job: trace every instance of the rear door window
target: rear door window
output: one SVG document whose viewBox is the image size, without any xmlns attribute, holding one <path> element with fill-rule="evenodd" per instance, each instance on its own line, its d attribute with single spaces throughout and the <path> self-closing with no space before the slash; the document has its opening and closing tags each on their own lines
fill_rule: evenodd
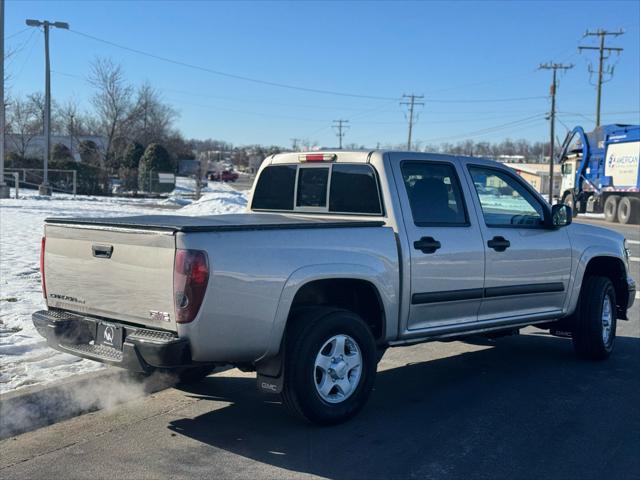
<svg viewBox="0 0 640 480">
<path fill-rule="evenodd" d="M 346 213 L 382 214 L 380 198 L 377 180 L 373 170 L 369 165 L 337 164 L 333 166 L 331 177 L 331 182 L 329 199 L 329 212 Z"/>
<path fill-rule="evenodd" d="M 402 163 L 401 169 L 415 225 L 420 226 L 438 225 L 445 226 L 468 226 L 468 220 L 459 182 L 452 164 L 429 162 L 416 162 L 408 161 Z"/>
</svg>

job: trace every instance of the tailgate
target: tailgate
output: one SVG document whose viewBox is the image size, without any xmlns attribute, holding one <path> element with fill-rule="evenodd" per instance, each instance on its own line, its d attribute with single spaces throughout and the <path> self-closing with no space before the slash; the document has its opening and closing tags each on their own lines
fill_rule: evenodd
<svg viewBox="0 0 640 480">
<path fill-rule="evenodd" d="M 100 229 L 78 225 L 57 225 L 47 224 L 45 228 L 46 242 L 44 264 L 48 306 L 141 325 L 175 331 L 176 327 L 174 315 L 173 292 L 173 277 L 175 246 L 175 237 L 171 231 L 162 231 L 126 229 Z"/>
</svg>

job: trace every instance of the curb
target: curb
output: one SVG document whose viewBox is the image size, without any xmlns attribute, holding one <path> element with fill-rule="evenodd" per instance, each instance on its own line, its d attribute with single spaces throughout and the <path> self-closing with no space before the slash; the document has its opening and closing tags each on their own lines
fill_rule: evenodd
<svg viewBox="0 0 640 480">
<path fill-rule="evenodd" d="M 52 384 L 38 385 L 0 395 L 0 440 L 24 433 L 86 413 L 111 408 L 121 403 L 145 396 L 175 385 L 175 376 L 164 373 L 155 373 L 148 377 L 141 377 L 117 368 L 109 368 L 101 371 L 79 374 Z"/>
</svg>

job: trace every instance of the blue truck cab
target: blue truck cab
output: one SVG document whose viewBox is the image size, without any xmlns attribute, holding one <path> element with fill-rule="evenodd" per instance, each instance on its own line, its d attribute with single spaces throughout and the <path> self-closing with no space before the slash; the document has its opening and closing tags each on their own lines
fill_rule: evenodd
<svg viewBox="0 0 640 480">
<path fill-rule="evenodd" d="M 576 214 L 588 212 L 597 213 L 604 213 L 607 222 L 640 223 L 640 126 L 611 124 L 599 127 L 588 133 L 580 126 L 575 127 L 567 136 L 563 145 L 560 158 L 562 177 L 562 201 L 572 207 Z"/>
</svg>

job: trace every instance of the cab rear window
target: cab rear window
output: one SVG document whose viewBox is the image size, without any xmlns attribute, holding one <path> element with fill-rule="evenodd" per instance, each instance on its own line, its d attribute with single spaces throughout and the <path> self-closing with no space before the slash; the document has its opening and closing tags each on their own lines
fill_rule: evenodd
<svg viewBox="0 0 640 480">
<path fill-rule="evenodd" d="M 337 164 L 333 166 L 331 181 L 331 186 L 329 200 L 329 212 L 354 213 L 374 214 L 381 215 L 382 211 L 378 186 L 375 174 L 372 167 L 365 165 L 341 164 Z"/>
<path fill-rule="evenodd" d="M 298 175 L 298 179 L 296 203 L 296 207 L 325 207 L 327 200 L 327 188 L 329 168 L 304 168 L 299 170 Z"/>
<path fill-rule="evenodd" d="M 263 170 L 253 196 L 252 209 L 277 210 L 293 210 L 295 184 L 297 169 L 296 165 L 283 165 L 281 166 L 271 166 Z"/>
<path fill-rule="evenodd" d="M 253 196 L 252 210 L 283 210 L 294 211 L 373 215 L 382 215 L 382 205 L 377 177 L 372 166 L 363 164 L 334 164 L 325 166 L 285 165 L 269 166 L 262 171 Z"/>
</svg>

